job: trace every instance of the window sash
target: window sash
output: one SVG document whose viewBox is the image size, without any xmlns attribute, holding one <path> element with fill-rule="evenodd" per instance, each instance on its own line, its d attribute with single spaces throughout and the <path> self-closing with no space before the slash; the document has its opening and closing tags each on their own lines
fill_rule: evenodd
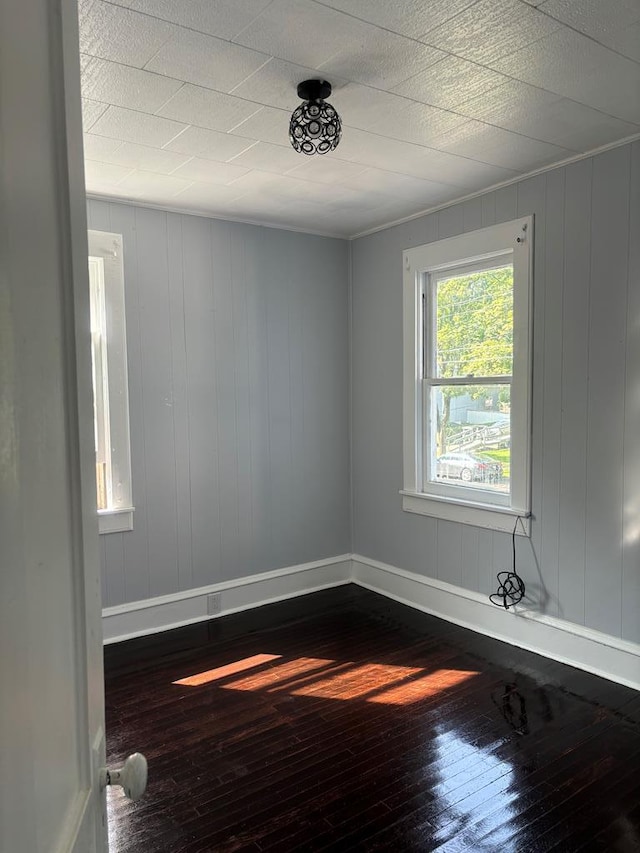
<svg viewBox="0 0 640 853">
<path fill-rule="evenodd" d="M 434 421 L 434 405 L 433 392 L 442 385 L 432 384 L 424 379 L 422 385 L 423 391 L 421 396 L 422 402 L 423 423 L 422 440 L 422 460 L 421 479 L 418 485 L 418 490 L 425 494 L 433 494 L 468 501 L 507 507 L 511 505 L 511 495 L 512 481 L 510 477 L 509 492 L 502 493 L 476 485 L 468 487 L 462 483 L 442 483 L 435 475 L 434 466 L 436 459 L 436 451 L 434 445 L 434 436 L 438 425 Z M 511 386 L 511 382 L 497 382 L 493 381 L 483 382 L 484 387 L 499 386 L 507 384 Z M 511 417 L 510 419 L 510 435 L 511 433 Z"/>
<path fill-rule="evenodd" d="M 421 277 L 421 289 L 423 296 L 423 310 L 424 330 L 422 339 L 425 350 L 423 358 L 424 378 L 435 380 L 457 379 L 461 380 L 472 379 L 472 376 L 457 375 L 453 377 L 440 376 L 438 372 L 438 341 L 437 328 L 438 286 L 440 282 L 455 278 L 509 266 L 513 267 L 513 251 L 506 250 L 500 254 L 461 265 L 458 264 L 423 273 Z M 512 288 L 514 310 L 515 308 L 515 270 L 513 271 L 514 283 Z M 512 366 L 514 356 L 512 343 Z M 496 379 L 498 375 L 494 374 L 492 378 Z"/>
<path fill-rule="evenodd" d="M 94 377 L 94 409 L 96 416 L 96 469 L 100 532 L 114 532 L 132 529 L 132 498 L 125 309 L 123 254 L 123 242 L 120 234 L 89 230 L 88 234 L 91 304 L 91 330 Z"/>
<path fill-rule="evenodd" d="M 112 505 L 111 474 L 111 445 L 110 441 L 109 396 L 106 310 L 104 283 L 104 260 L 99 257 L 89 257 L 89 264 L 91 338 L 91 345 L 94 405 L 94 428 L 96 459 L 97 501 L 99 511 L 107 509 Z"/>
</svg>

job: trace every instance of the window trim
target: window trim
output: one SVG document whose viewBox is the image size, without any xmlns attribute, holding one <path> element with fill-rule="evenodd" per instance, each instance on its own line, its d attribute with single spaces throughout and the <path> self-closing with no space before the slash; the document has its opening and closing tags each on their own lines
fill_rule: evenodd
<svg viewBox="0 0 640 853">
<path fill-rule="evenodd" d="M 108 387 L 108 415 L 110 456 L 112 476 L 109 491 L 111 504 L 107 509 L 98 510 L 98 526 L 100 534 L 128 531 L 133 529 L 133 513 L 130 440 L 124 280 L 122 235 L 109 232 L 88 230 L 89 257 L 102 259 L 104 291 L 104 305 L 106 317 L 106 344 Z"/>
<path fill-rule="evenodd" d="M 521 535 L 530 535 L 531 373 L 533 267 L 533 215 L 409 249 L 403 252 L 403 473 L 402 510 L 512 533 L 518 516 L 525 520 L 516 531 Z M 423 461 L 422 456 L 423 415 L 422 360 L 424 356 L 422 297 L 429 274 L 491 260 L 512 251 L 514 274 L 514 336 L 511 396 L 512 427 L 511 432 L 511 492 L 509 505 L 504 506 L 481 499 L 475 500 L 466 492 L 458 497 L 428 490 L 429 484 L 422 484 Z M 486 498 L 488 491 L 482 491 L 478 493 Z"/>
</svg>

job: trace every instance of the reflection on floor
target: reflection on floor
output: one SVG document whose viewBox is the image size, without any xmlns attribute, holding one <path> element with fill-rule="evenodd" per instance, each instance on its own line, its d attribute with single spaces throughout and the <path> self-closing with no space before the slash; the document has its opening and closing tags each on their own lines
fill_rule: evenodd
<svg viewBox="0 0 640 853">
<path fill-rule="evenodd" d="M 106 649 L 108 763 L 114 767 L 132 751 L 144 751 L 149 761 L 149 788 L 143 800 L 131 804 L 115 789 L 108 796 L 111 853 L 207 853 L 211 851 L 490 851 L 508 852 L 640 851 L 640 695 L 634 691 L 475 634 L 354 587 L 345 587 Z"/>
</svg>

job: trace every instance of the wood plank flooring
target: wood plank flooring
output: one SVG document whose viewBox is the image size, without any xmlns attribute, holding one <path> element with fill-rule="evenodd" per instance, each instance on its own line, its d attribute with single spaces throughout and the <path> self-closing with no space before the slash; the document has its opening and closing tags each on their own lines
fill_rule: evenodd
<svg viewBox="0 0 640 853">
<path fill-rule="evenodd" d="M 212 851 L 412 851 L 530 853 L 589 851 L 640 851 L 640 693 L 430 617 L 351 585 L 160 635 L 105 648 L 108 761 L 113 768 L 134 750 L 147 754 L 150 782 L 144 798 L 132 804 L 116 788 L 108 794 L 111 853 L 208 853 Z"/>
</svg>

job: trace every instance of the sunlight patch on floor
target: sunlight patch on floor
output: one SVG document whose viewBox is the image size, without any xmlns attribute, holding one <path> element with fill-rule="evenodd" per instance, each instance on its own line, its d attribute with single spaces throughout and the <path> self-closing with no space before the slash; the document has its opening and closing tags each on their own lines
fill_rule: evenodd
<svg viewBox="0 0 640 853">
<path fill-rule="evenodd" d="M 185 678 L 174 681 L 173 684 L 187 686 L 201 686 L 264 664 L 280 658 L 280 655 L 260 654 L 216 668 L 189 676 Z"/>
<path fill-rule="evenodd" d="M 399 686 L 392 687 L 377 695 L 370 697 L 367 701 L 372 703 L 402 705 L 411 704 L 437 694 L 447 689 L 458 685 L 477 675 L 476 671 L 448 670 L 438 670 L 428 675 L 411 680 Z"/>
<path fill-rule="evenodd" d="M 407 705 L 421 701 L 460 684 L 477 675 L 475 671 L 441 669 L 427 673 L 424 668 L 378 663 L 363 663 L 311 657 L 302 657 L 284 661 L 280 655 L 260 654 L 174 681 L 175 685 L 197 687 L 217 682 L 216 686 L 226 690 L 277 693 L 286 693 L 290 695 L 343 701 L 357 699 L 375 704 L 390 705 Z"/>
</svg>

